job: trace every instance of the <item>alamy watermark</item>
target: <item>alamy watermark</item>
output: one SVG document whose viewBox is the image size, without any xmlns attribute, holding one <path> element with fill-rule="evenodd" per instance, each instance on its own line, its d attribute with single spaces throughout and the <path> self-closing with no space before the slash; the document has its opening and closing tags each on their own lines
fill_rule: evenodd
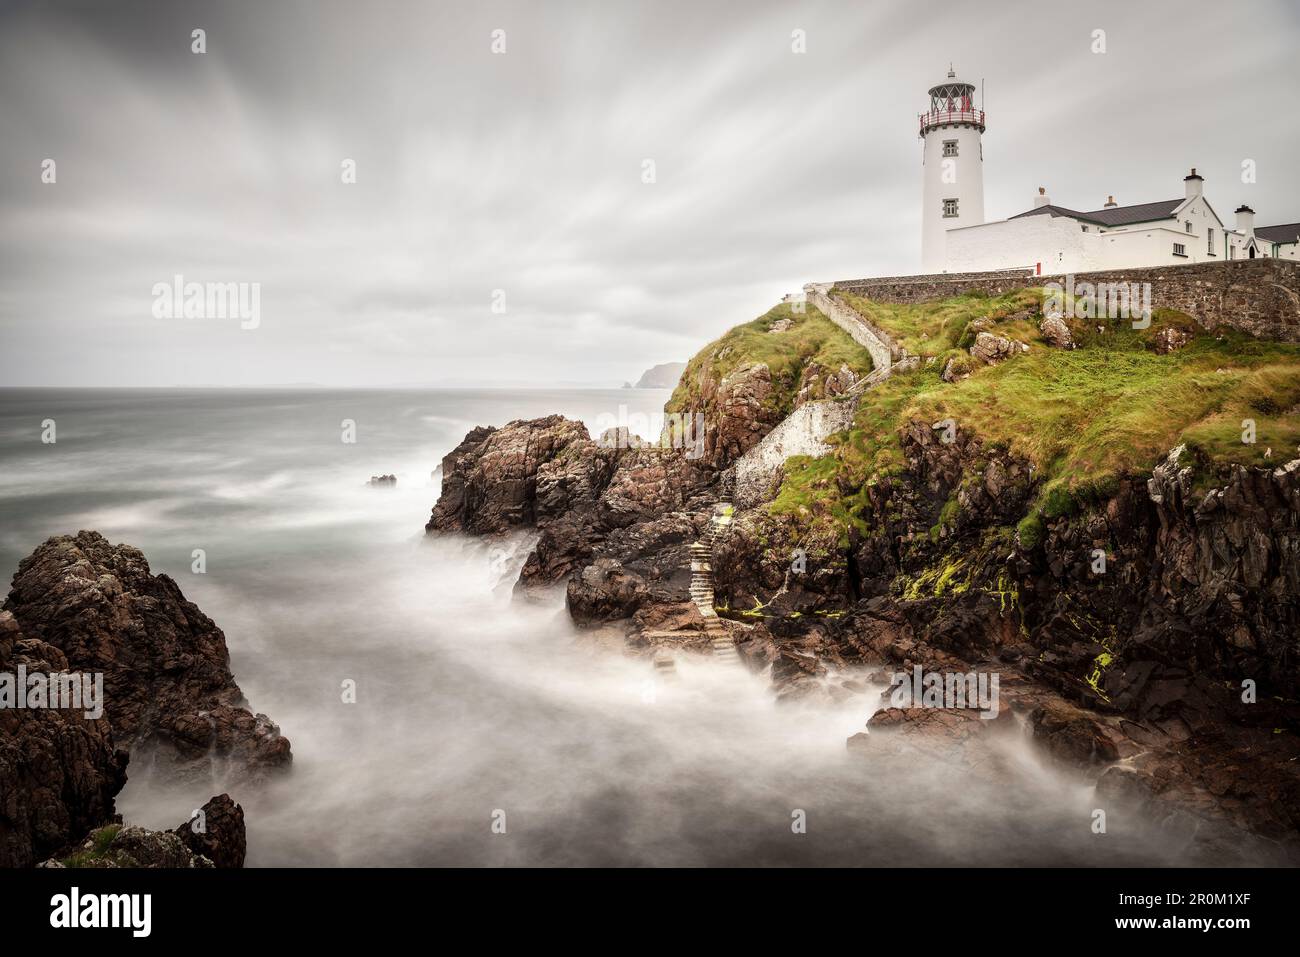
<svg viewBox="0 0 1300 957">
<path fill-rule="evenodd" d="M 257 329 L 260 324 L 260 282 L 186 282 L 181 274 L 175 274 L 171 282 L 159 282 L 154 284 L 151 291 L 153 296 L 152 315 L 159 319 L 191 318 L 206 319 L 238 319 L 243 330 Z"/>
<path fill-rule="evenodd" d="M 1043 313 L 1046 318 L 1059 319 L 1069 316 L 1079 319 L 1109 318 L 1131 320 L 1133 329 L 1146 329 L 1150 324 L 1152 311 L 1151 302 L 1151 284 L 1147 282 L 1076 283 L 1073 274 L 1066 274 L 1065 283 L 1051 282 L 1044 285 Z"/>
<path fill-rule="evenodd" d="M 81 710 L 87 720 L 96 720 L 103 715 L 103 673 L 60 672 L 56 673 L 28 672 L 24 665 L 18 665 L 16 673 L 0 672 L 0 709 L 26 709 Z"/>
<path fill-rule="evenodd" d="M 627 405 L 619 405 L 617 414 L 603 413 L 596 417 L 595 430 L 602 447 L 624 448 L 645 446 L 685 450 L 685 457 L 692 461 L 704 456 L 705 417 L 703 413 L 649 413 L 629 412 Z M 658 436 L 658 440 L 637 441 L 636 436 Z"/>
<path fill-rule="evenodd" d="M 897 708 L 979 709 L 983 719 L 995 719 L 998 714 L 999 688 L 999 674 L 987 672 L 956 673 L 924 672 L 921 666 L 915 665 L 911 672 L 896 672 L 891 675 L 891 706 Z"/>
<path fill-rule="evenodd" d="M 145 893 L 81 893 L 79 886 L 73 886 L 67 894 L 57 894 L 51 897 L 50 927 L 58 929 L 95 928 L 128 928 L 136 938 L 148 937 L 151 932 L 151 894 Z"/>
</svg>

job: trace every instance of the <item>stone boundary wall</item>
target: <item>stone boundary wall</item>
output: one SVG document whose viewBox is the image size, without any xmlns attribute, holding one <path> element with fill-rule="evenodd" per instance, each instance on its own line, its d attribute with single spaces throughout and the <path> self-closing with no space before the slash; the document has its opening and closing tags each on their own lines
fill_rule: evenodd
<svg viewBox="0 0 1300 957">
<path fill-rule="evenodd" d="M 738 507 L 747 507 L 761 501 L 778 470 L 789 457 L 798 455 L 821 456 L 831 450 L 825 441 L 830 435 L 851 427 L 857 406 L 856 399 L 826 399 L 807 402 L 795 410 L 733 464 L 734 484 L 733 500 Z"/>
<path fill-rule="evenodd" d="M 829 284 L 809 284 L 805 289 L 805 299 L 816 307 L 860 345 L 867 349 L 871 356 L 876 371 L 886 370 L 905 355 L 890 336 L 847 305 L 832 298 L 829 292 Z"/>
<path fill-rule="evenodd" d="M 1115 270 L 1073 274 L 1075 283 L 1150 283 L 1152 308 L 1172 308 L 1189 314 L 1208 330 L 1225 325 L 1261 338 L 1300 343 L 1300 261 L 1261 259 Z M 1065 283 L 1065 275 L 1034 276 L 1025 270 L 955 275 L 941 274 L 851 280 L 833 283 L 833 288 L 882 302 L 911 303 L 945 298 L 976 290 L 992 295 L 1053 282 Z"/>
</svg>

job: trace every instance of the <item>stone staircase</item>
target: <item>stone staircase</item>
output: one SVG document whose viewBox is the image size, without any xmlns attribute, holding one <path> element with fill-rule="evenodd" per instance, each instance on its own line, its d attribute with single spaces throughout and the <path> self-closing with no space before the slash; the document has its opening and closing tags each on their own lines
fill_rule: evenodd
<svg viewBox="0 0 1300 957">
<path fill-rule="evenodd" d="M 655 654 L 653 661 L 655 676 L 661 679 L 668 680 L 675 679 L 677 674 L 673 654 L 666 649 L 660 648 Z"/>
<path fill-rule="evenodd" d="M 713 545 L 718 536 L 729 530 L 734 510 L 730 502 L 720 502 L 715 505 L 711 522 L 701 539 L 691 545 L 691 575 L 690 596 L 703 616 L 706 633 L 711 641 L 713 656 L 723 663 L 740 663 L 734 641 L 714 609 L 714 591 L 711 564 Z"/>
</svg>

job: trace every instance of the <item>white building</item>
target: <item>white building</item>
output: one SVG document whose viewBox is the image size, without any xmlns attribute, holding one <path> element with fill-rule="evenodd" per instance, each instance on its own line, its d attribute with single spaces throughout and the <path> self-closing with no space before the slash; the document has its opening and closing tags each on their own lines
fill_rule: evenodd
<svg viewBox="0 0 1300 957">
<path fill-rule="evenodd" d="M 1247 257 L 1281 258 L 1300 261 L 1300 223 L 1295 223 L 1259 228 L 1254 226 L 1254 210 L 1243 204 L 1236 210 L 1237 226 L 1231 233 L 1233 258 Z"/>
<path fill-rule="evenodd" d="M 945 269 L 945 234 L 955 228 L 984 223 L 982 135 L 985 129 L 984 112 L 973 107 L 974 85 L 958 80 L 950 67 L 947 80 L 930 89 L 930 110 L 920 115 L 920 135 L 924 142 L 923 163 L 922 266 L 924 272 L 939 272 Z"/>
<path fill-rule="evenodd" d="M 1193 169 L 1184 179 L 1184 195 L 1171 199 L 1120 207 L 1111 195 L 1100 209 L 1084 212 L 1053 204 L 1041 186 L 1032 208 L 1002 221 L 984 223 L 983 206 L 982 138 L 986 115 L 972 104 L 974 85 L 958 81 L 950 68 L 947 81 L 930 89 L 930 109 L 919 117 L 923 142 L 922 271 L 955 273 L 1031 268 L 1042 275 L 1264 257 L 1300 259 L 1300 224 L 1255 228 L 1254 211 L 1244 204 L 1237 209 L 1235 229 L 1224 225 L 1204 194 L 1204 179 Z"/>
</svg>

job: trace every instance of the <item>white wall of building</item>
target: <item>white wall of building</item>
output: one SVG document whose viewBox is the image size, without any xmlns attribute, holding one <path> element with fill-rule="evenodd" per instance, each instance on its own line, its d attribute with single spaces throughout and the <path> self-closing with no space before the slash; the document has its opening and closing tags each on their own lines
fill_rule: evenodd
<svg viewBox="0 0 1300 957">
<path fill-rule="evenodd" d="M 1110 228 L 1060 215 L 1039 214 L 948 231 L 946 239 L 945 270 L 951 272 L 980 271 L 1027 267 L 1049 274 L 1222 261 L 1225 257 L 1225 235 L 1231 237 L 1203 195 L 1195 195 L 1170 219 Z"/>
<path fill-rule="evenodd" d="M 1075 220 L 1041 214 L 948 231 L 946 272 L 969 272 L 1040 266 L 1043 273 L 1083 271 L 1088 254 L 1084 247 L 1084 236 Z"/>
<path fill-rule="evenodd" d="M 944 271 L 946 256 L 945 232 L 951 229 L 984 223 L 982 142 L 980 130 L 969 126 L 942 126 L 928 131 L 923 138 L 922 270 L 927 273 Z M 944 200 L 957 200 L 957 216 L 944 216 Z M 955 142 L 957 151 L 956 157 L 944 157 L 944 144 L 948 141 Z"/>
</svg>

